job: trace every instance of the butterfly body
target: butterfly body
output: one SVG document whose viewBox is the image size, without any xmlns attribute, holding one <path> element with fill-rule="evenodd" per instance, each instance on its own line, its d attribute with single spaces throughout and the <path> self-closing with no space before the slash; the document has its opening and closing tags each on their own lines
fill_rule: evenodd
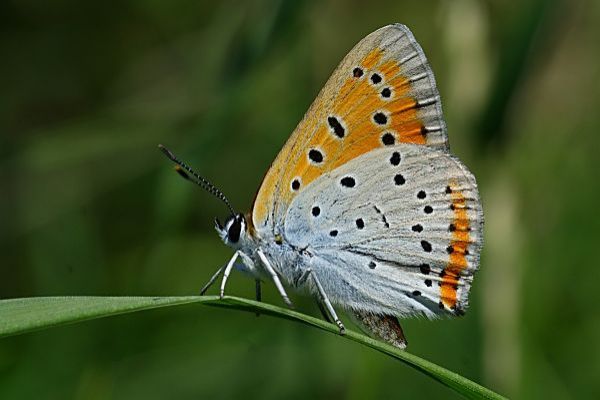
<svg viewBox="0 0 600 400">
<path fill-rule="evenodd" d="M 475 178 L 461 162 L 449 153 L 446 128 L 434 77 L 421 48 L 408 28 L 395 23 L 373 32 L 355 46 L 336 69 L 269 169 L 255 199 L 252 212 L 245 216 L 233 213 L 223 226 L 217 222 L 216 227 L 223 241 L 237 251 L 223 270 L 221 296 L 230 272 L 235 267 L 260 281 L 272 279 L 286 303 L 291 304 L 283 284 L 314 295 L 343 332 L 343 325 L 336 314 L 334 306 L 345 308 L 370 332 L 399 347 L 407 345 L 397 317 L 460 315 L 468 308 L 468 295 L 474 274 L 478 267 L 483 233 L 483 214 Z"/>
</svg>

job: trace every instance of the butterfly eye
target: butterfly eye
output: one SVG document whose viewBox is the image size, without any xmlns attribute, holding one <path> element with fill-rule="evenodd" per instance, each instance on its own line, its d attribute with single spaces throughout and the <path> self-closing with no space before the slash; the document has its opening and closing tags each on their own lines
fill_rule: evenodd
<svg viewBox="0 0 600 400">
<path fill-rule="evenodd" d="M 244 224 L 243 216 L 239 215 L 232 218 L 230 223 L 226 223 L 227 229 L 227 237 L 230 242 L 235 243 L 239 241 L 241 233 L 243 222 Z"/>
</svg>

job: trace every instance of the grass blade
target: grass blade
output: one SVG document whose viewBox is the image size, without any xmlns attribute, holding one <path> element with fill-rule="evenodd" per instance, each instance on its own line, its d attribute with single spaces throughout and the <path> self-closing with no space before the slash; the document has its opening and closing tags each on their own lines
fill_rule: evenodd
<svg viewBox="0 0 600 400">
<path fill-rule="evenodd" d="M 114 315 L 162 307 L 194 303 L 198 303 L 216 307 L 233 309 L 264 314 L 295 321 L 335 334 L 339 334 L 337 326 L 299 312 L 260 302 L 228 296 L 221 300 L 216 296 L 139 297 L 107 297 L 75 296 L 73 297 L 40 297 L 0 300 L 0 338 L 46 328 Z M 419 357 L 356 332 L 347 330 L 345 338 L 369 347 L 403 362 L 454 390 L 468 398 L 477 399 L 503 399 L 500 395 L 460 375 Z"/>
</svg>

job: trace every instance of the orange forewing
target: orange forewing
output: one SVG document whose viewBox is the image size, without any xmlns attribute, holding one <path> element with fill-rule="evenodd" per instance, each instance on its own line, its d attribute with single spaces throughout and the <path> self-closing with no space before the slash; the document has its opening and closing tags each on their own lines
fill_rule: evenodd
<svg viewBox="0 0 600 400">
<path fill-rule="evenodd" d="M 336 70 L 290 138 L 267 173 L 255 200 L 253 216 L 256 227 L 264 226 L 269 218 L 277 216 L 284 211 L 298 191 L 292 189 L 291 182 L 297 179 L 300 183 L 300 190 L 318 177 L 359 156 L 384 145 L 382 138 L 384 134 L 393 135 L 395 144 L 399 142 L 428 145 L 423 122 L 419 117 L 412 82 L 403 71 L 400 58 L 377 45 L 394 32 L 392 28 L 386 27 L 368 36 L 353 49 Z M 329 116 L 335 116 L 344 128 L 344 138 L 336 136 L 327 121 Z M 318 163 L 309 161 L 308 152 L 316 148 L 323 156 L 323 161 Z M 386 123 L 377 123 L 374 119 L 375 113 L 383 113 L 386 117 Z M 374 80 L 372 74 L 376 74 L 382 79 Z M 359 68 L 360 74 L 354 72 Z"/>
</svg>

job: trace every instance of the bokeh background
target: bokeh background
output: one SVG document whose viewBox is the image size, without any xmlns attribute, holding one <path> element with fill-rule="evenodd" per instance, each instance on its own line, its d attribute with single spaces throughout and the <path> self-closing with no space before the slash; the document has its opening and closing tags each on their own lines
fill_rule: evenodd
<svg viewBox="0 0 600 400">
<path fill-rule="evenodd" d="M 438 321 L 405 320 L 411 351 L 514 398 L 600 398 L 599 232 L 600 70 L 600 2 L 591 0 L 376 2 L 354 1 L 140 1 L 122 2 L 57 0 L 52 2 L 2 1 L 0 11 L 0 298 L 54 295 L 193 295 L 232 252 L 221 244 L 212 227 L 213 216 L 226 216 L 223 205 L 178 177 L 155 147 L 163 142 L 225 190 L 237 208 L 248 209 L 266 169 L 340 59 L 362 37 L 386 23 L 402 22 L 411 28 L 427 54 L 440 86 L 452 149 L 477 176 L 484 203 L 486 227 L 482 265 L 473 287 L 470 310 L 464 318 Z M 130 314 L 0 340 L 0 399 L 394 398 L 456 398 L 452 391 L 395 361 L 343 339 L 287 321 L 195 305 Z M 228 293 L 253 298 L 253 282 L 234 274 Z M 318 315 L 311 300 L 294 297 L 301 310 Z M 282 304 L 271 284 L 265 290 L 266 301 Z"/>
</svg>

